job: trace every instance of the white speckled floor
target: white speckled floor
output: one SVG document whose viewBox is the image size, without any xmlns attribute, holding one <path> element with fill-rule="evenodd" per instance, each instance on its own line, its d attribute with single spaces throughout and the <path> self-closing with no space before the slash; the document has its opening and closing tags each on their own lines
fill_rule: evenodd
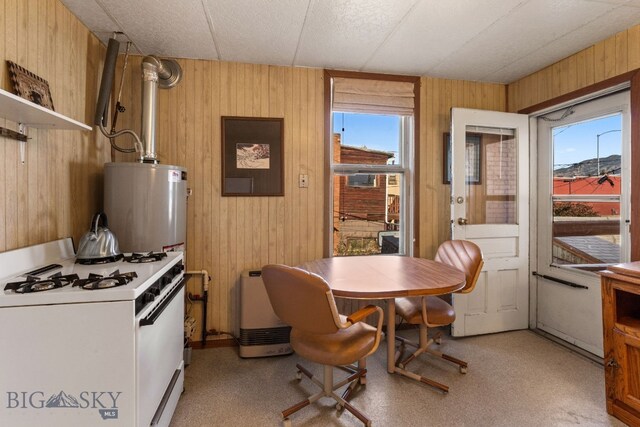
<svg viewBox="0 0 640 427">
<path fill-rule="evenodd" d="M 603 368 L 596 364 L 530 331 L 517 331 L 461 339 L 443 338 L 442 350 L 469 363 L 469 373 L 461 376 L 455 366 L 428 356 L 423 356 L 408 367 L 451 387 L 447 396 L 429 387 L 403 377 L 386 373 L 386 347 L 384 340 L 376 353 L 368 359 L 368 385 L 352 398 L 351 403 L 370 417 L 376 426 L 625 426 L 621 422 L 607 415 L 605 407 Z M 235 348 L 193 350 L 192 364 L 186 369 L 185 388 L 170 427 L 225 426 L 281 426 L 280 411 L 301 400 L 310 392 L 315 393 L 317 389 L 307 378 L 298 383 L 295 379 L 295 364 L 301 360 L 295 355 L 272 358 L 240 359 Z M 324 398 L 290 417 L 294 426 L 358 426 L 363 424 L 346 411 L 338 415 L 330 399 Z M 313 372 L 321 376 L 321 369 L 305 361 L 301 362 Z M 418 331 L 403 331 L 404 335 L 416 335 Z"/>
</svg>

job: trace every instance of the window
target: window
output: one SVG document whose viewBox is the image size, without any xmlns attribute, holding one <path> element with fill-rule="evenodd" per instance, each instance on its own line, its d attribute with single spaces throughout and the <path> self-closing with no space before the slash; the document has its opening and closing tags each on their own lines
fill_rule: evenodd
<svg viewBox="0 0 640 427">
<path fill-rule="evenodd" d="M 357 174 L 348 176 L 348 185 L 351 187 L 377 187 L 377 175 L 369 174 Z"/>
<path fill-rule="evenodd" d="M 407 253 L 405 224 L 408 216 L 406 198 L 409 191 L 406 184 L 407 166 L 406 146 L 410 143 L 412 117 L 368 114 L 333 112 L 334 142 L 332 160 L 332 197 L 333 256 L 356 255 L 368 255 L 386 253 Z M 371 137 L 371 130 L 375 130 L 376 137 Z"/>
<path fill-rule="evenodd" d="M 629 148 L 628 123 L 628 91 L 572 107 L 559 115 L 567 116 L 561 120 L 554 120 L 547 114 L 547 120 L 540 128 L 547 139 L 541 150 L 548 151 L 550 165 L 540 186 L 541 218 L 542 223 L 539 247 L 548 253 L 545 265 L 583 270 L 598 270 L 609 264 L 629 261 L 629 178 L 627 170 Z"/>
<path fill-rule="evenodd" d="M 386 76 L 382 79 L 377 75 L 332 71 L 325 71 L 325 86 L 330 138 L 327 149 L 330 173 L 328 189 L 329 217 L 327 255 L 336 256 L 384 254 L 411 254 L 413 248 L 412 203 L 413 151 L 415 136 L 414 112 L 419 104 L 418 95 L 419 77 Z"/>
</svg>

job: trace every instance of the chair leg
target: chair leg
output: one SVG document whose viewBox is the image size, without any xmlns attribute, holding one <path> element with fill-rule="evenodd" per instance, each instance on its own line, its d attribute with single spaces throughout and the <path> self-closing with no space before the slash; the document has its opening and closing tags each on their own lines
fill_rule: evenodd
<svg viewBox="0 0 640 427">
<path fill-rule="evenodd" d="M 289 416 L 319 399 L 323 397 L 332 397 L 336 402 L 337 410 L 346 409 L 362 422 L 366 426 L 371 426 L 371 420 L 351 405 L 347 401 L 355 387 L 366 373 L 366 363 L 364 359 L 358 362 L 358 366 L 339 366 L 337 367 L 353 374 L 338 383 L 333 384 L 333 366 L 327 365 L 323 365 L 323 381 L 319 381 L 312 373 L 299 364 L 295 364 L 298 370 L 298 376 L 303 374 L 323 390 L 282 411 L 282 415 L 285 426 L 290 426 L 291 422 Z M 334 393 L 335 390 L 343 386 L 349 382 L 349 385 L 341 397 Z"/>
<path fill-rule="evenodd" d="M 428 353 L 458 365 L 459 367 L 460 373 L 465 374 L 467 373 L 468 363 L 439 351 L 428 348 L 427 351 Z"/>
<path fill-rule="evenodd" d="M 427 350 L 432 341 L 428 339 L 427 328 L 425 325 L 421 324 L 419 327 L 419 345 L 417 346 L 410 341 L 403 338 L 399 339 L 405 344 L 411 345 L 416 348 L 416 351 L 407 358 L 401 361 L 397 366 L 403 369 L 412 361 Z"/>
<path fill-rule="evenodd" d="M 359 383 L 362 385 L 366 385 L 366 372 L 367 374 L 366 365 L 366 358 L 364 358 L 359 360 L 357 365 L 359 370 L 362 370 L 363 372 L 359 379 Z"/>
<path fill-rule="evenodd" d="M 425 384 L 433 387 L 441 391 L 446 394 L 449 390 L 449 387 L 443 384 L 412 372 L 396 366 L 396 372 L 411 379 L 421 382 Z"/>
<path fill-rule="evenodd" d="M 465 374 L 467 371 L 468 364 L 461 360 L 430 348 L 431 345 L 435 340 L 440 338 L 439 334 L 433 339 L 428 339 L 428 330 L 426 325 L 422 324 L 419 327 L 419 340 L 418 345 L 402 337 L 396 337 L 400 344 L 395 356 L 396 366 L 396 370 L 399 374 L 418 381 L 436 388 L 446 393 L 448 392 L 448 386 L 425 377 L 406 370 L 407 365 L 416 358 L 423 353 L 428 353 L 457 364 L 461 373 Z M 403 360 L 405 345 L 416 347 L 416 351 Z"/>
</svg>

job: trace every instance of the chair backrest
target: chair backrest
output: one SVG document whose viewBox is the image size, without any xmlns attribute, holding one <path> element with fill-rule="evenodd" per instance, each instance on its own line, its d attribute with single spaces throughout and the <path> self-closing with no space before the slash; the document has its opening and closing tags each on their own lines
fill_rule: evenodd
<svg viewBox="0 0 640 427">
<path fill-rule="evenodd" d="M 298 268 L 281 265 L 267 265 L 262 268 L 262 276 L 271 304 L 276 315 L 284 322 L 293 328 L 312 333 L 323 334 L 329 334 L 336 333 L 339 329 L 340 319 L 333 295 L 326 281 L 319 276 Z"/>
<path fill-rule="evenodd" d="M 466 283 L 464 287 L 456 292 L 463 293 L 468 293 L 472 291 L 475 286 L 481 270 L 484 263 L 482 253 L 480 249 L 475 243 L 464 240 L 450 240 L 442 243 L 438 249 L 435 257 L 435 261 L 441 262 L 452 266 L 464 272 L 466 277 Z"/>
</svg>

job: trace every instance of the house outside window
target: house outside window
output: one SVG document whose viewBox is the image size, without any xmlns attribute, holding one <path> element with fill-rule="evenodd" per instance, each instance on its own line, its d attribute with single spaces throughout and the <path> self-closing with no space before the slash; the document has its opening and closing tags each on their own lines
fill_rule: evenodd
<svg viewBox="0 0 640 427">
<path fill-rule="evenodd" d="M 413 203 L 414 152 L 417 124 L 414 118 L 419 112 L 419 77 L 383 75 L 325 70 L 325 105 L 328 113 L 326 130 L 330 137 L 327 143 L 327 159 L 330 172 L 327 199 L 329 205 L 327 235 L 325 250 L 328 256 L 390 254 L 411 255 L 416 244 L 413 236 L 414 226 Z"/>
<path fill-rule="evenodd" d="M 410 143 L 405 139 L 405 131 L 409 126 L 412 118 L 397 116 L 378 117 L 374 115 L 367 115 L 358 119 L 384 122 L 394 128 L 396 138 L 386 141 L 390 150 L 372 149 L 364 145 L 359 147 L 347 145 L 342 142 L 342 133 L 333 133 L 333 208 L 332 222 L 333 228 L 333 256 L 339 256 L 407 253 L 404 224 L 408 215 L 407 204 L 402 202 L 408 189 L 404 184 L 407 172 L 404 170 L 406 161 L 400 153 L 406 150 L 401 145 Z M 343 113 L 334 113 L 334 121 L 341 127 Z"/>
</svg>

